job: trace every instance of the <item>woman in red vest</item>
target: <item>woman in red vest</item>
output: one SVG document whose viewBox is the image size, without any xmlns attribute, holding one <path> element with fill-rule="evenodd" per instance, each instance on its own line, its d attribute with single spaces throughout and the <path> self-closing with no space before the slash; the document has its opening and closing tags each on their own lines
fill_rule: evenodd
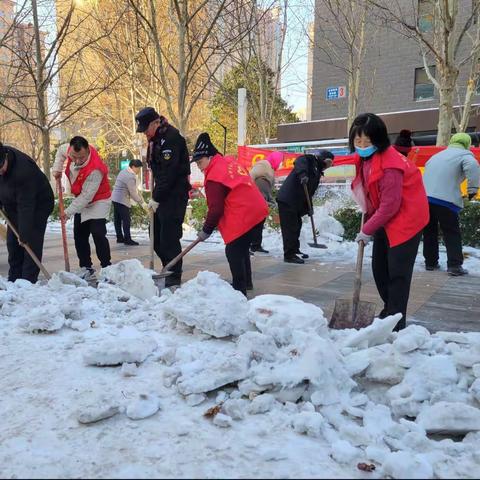
<svg viewBox="0 0 480 480">
<path fill-rule="evenodd" d="M 255 227 L 264 221 L 268 213 L 268 206 L 262 195 L 252 180 L 247 170 L 233 159 L 220 155 L 212 143 L 207 133 L 202 133 L 198 138 L 195 146 L 191 161 L 196 163 L 205 176 L 205 191 L 207 199 L 208 211 L 202 230 L 198 233 L 198 238 L 205 241 L 217 226 L 226 245 L 225 251 L 232 275 L 232 287 L 246 295 L 247 290 L 253 289 L 249 248 Z"/>
<path fill-rule="evenodd" d="M 365 222 L 356 238 L 357 242 L 363 241 L 367 245 L 373 237 L 372 267 L 375 283 L 385 305 L 378 317 L 382 318 L 398 313 L 403 315 L 396 327 L 397 331 L 406 327 L 406 313 L 414 264 L 423 228 L 427 225 L 429 218 L 428 203 L 420 171 L 415 164 L 396 151 L 390 144 L 385 124 L 379 117 L 371 113 L 358 115 L 350 128 L 349 137 L 350 150 L 354 152 L 353 161 L 356 167 L 356 175 L 351 185 L 353 196 L 365 214 Z M 353 163 L 351 159 L 344 162 L 333 162 L 337 165 L 341 163 Z"/>
</svg>

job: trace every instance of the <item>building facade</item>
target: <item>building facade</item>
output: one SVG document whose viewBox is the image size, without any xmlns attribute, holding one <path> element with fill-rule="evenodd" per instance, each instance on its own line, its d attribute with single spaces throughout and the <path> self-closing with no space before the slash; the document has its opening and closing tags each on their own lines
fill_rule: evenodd
<svg viewBox="0 0 480 480">
<path fill-rule="evenodd" d="M 367 15 L 365 34 L 366 49 L 361 69 L 359 98 L 357 112 L 373 112 L 382 115 L 392 135 L 404 128 L 412 130 L 417 135 L 435 134 L 438 120 L 439 95 L 426 73 L 420 48 L 416 40 L 403 35 L 387 24 L 383 24 L 371 15 Z M 309 123 L 288 126 L 280 125 L 278 131 L 278 141 L 302 141 L 345 137 L 347 133 L 348 92 L 348 81 L 344 66 L 339 64 L 329 53 L 325 36 L 334 44 L 339 45 L 339 34 L 333 28 L 329 30 L 321 0 L 316 0 L 314 38 L 311 50 L 311 93 L 308 97 Z M 432 29 L 432 0 L 397 0 L 405 15 L 418 19 L 419 28 L 428 34 Z M 460 24 L 464 23 L 471 14 L 474 3 L 470 0 L 459 0 Z M 470 66 L 467 64 L 460 70 L 458 96 L 460 102 L 464 93 Z M 468 130 L 480 131 L 480 117 L 474 109 Z M 459 58 L 463 58 L 469 54 L 468 40 L 460 44 Z M 480 87 L 472 103 L 480 105 Z M 435 63 L 432 59 L 428 61 L 431 71 L 435 76 Z M 344 49 L 345 65 L 348 52 Z M 473 24 L 472 29 L 478 28 Z"/>
</svg>

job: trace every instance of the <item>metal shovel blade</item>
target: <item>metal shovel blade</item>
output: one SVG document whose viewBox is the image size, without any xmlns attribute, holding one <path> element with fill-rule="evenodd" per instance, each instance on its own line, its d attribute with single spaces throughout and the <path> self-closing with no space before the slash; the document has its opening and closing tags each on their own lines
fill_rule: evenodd
<svg viewBox="0 0 480 480">
<path fill-rule="evenodd" d="M 313 248 L 325 249 L 329 248 L 326 246 L 328 245 L 316 243 L 308 243 L 309 246 Z"/>
<path fill-rule="evenodd" d="M 356 314 L 354 319 L 354 314 L 353 301 L 346 299 L 336 299 L 334 310 L 328 327 L 335 329 L 344 329 L 351 328 L 360 329 L 369 326 L 374 320 L 376 304 L 372 302 L 364 301 L 359 301 L 358 304 Z"/>
<path fill-rule="evenodd" d="M 168 277 L 169 276 L 175 272 L 169 271 L 163 271 L 159 273 L 152 274 L 152 279 L 156 280 Z"/>
</svg>

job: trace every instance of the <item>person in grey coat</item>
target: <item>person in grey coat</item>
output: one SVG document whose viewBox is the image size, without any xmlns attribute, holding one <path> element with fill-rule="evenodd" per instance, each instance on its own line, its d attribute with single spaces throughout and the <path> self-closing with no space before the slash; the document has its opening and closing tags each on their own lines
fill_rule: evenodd
<svg viewBox="0 0 480 480">
<path fill-rule="evenodd" d="M 143 210 L 147 210 L 147 204 L 137 190 L 136 182 L 136 178 L 142 167 L 142 162 L 139 160 L 131 160 L 128 168 L 120 171 L 117 177 L 112 193 L 112 202 L 114 210 L 114 223 L 117 239 L 117 243 L 121 243 L 132 246 L 139 245 L 136 241 L 132 240 L 130 231 L 131 219 L 131 200 L 142 206 Z"/>
<path fill-rule="evenodd" d="M 423 233 L 423 252 L 426 270 L 432 271 L 440 268 L 439 262 L 438 225 L 440 225 L 447 252 L 447 271 L 449 275 L 454 276 L 466 275 L 468 271 L 463 268 L 462 242 L 459 221 L 459 214 L 463 206 L 463 200 L 460 185 L 466 178 L 468 183 L 468 198 L 472 199 L 477 193 L 480 182 L 480 166 L 470 150 L 471 142 L 470 136 L 465 133 L 458 133 L 452 136 L 448 148 L 432 156 L 426 164 L 423 179 L 429 203 L 430 220 Z"/>
</svg>

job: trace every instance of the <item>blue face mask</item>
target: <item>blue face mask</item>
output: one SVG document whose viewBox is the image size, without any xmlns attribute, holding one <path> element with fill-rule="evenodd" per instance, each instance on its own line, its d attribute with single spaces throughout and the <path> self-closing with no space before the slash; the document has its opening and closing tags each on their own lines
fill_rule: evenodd
<svg viewBox="0 0 480 480">
<path fill-rule="evenodd" d="M 368 157 L 372 155 L 378 150 L 376 146 L 372 145 L 370 146 L 365 148 L 355 147 L 355 151 L 357 152 L 360 157 L 364 158 Z"/>
</svg>

